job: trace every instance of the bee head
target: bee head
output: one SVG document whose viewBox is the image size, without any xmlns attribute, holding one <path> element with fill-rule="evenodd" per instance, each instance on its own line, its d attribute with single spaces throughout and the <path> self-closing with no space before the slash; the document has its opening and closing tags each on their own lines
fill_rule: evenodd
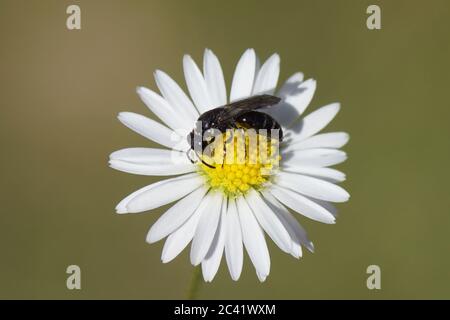
<svg viewBox="0 0 450 320">
<path fill-rule="evenodd" d="M 192 150 L 198 150 L 202 151 L 203 150 L 202 141 L 202 135 L 199 133 L 194 129 L 187 135 L 187 141 L 189 145 L 190 145 Z"/>
</svg>

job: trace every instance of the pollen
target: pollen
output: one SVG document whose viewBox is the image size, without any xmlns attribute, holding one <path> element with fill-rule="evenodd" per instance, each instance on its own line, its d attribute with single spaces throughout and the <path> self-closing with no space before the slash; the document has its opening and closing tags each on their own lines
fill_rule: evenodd
<svg viewBox="0 0 450 320">
<path fill-rule="evenodd" d="M 213 189 L 219 190 L 229 197 L 237 197 L 244 194 L 252 188 L 258 190 L 262 189 L 270 182 L 271 177 L 278 168 L 278 164 L 281 158 L 278 151 L 278 140 L 274 139 L 269 140 L 266 136 L 257 134 L 253 136 L 241 135 L 234 135 L 230 139 L 230 134 L 227 130 L 215 143 L 211 148 L 209 153 L 204 151 L 200 165 L 200 171 L 205 177 L 209 186 Z"/>
</svg>

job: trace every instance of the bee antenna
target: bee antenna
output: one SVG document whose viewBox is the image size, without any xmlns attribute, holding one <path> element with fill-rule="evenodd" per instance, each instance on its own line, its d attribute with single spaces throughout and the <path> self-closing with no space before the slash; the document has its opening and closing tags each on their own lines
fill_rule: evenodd
<svg viewBox="0 0 450 320">
<path fill-rule="evenodd" d="M 207 163 L 202 159 L 200 159 L 202 163 L 211 168 L 215 169 L 216 167 L 211 165 Z"/>
<path fill-rule="evenodd" d="M 201 162 L 207 166 L 211 168 L 215 169 L 215 166 L 213 166 L 204 161 L 197 153 L 194 153 Z M 186 154 L 187 158 L 192 162 L 190 163 L 195 163 L 198 161 L 194 161 L 191 157 L 190 155 L 192 150 L 193 149 L 188 149 L 186 150 Z"/>
<path fill-rule="evenodd" d="M 196 161 L 193 160 L 190 155 L 191 151 L 191 149 L 187 149 L 186 151 L 186 155 L 188 159 L 189 159 L 191 163 L 195 163 Z"/>
<path fill-rule="evenodd" d="M 204 164 L 210 168 L 216 169 L 214 168 L 216 167 L 209 164 L 202 159 L 202 157 L 201 157 L 196 153 L 195 153 L 198 159 Z"/>
</svg>

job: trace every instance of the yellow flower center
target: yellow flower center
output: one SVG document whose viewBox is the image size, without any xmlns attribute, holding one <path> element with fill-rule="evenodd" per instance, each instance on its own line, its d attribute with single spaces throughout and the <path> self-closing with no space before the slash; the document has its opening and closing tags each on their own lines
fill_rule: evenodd
<svg viewBox="0 0 450 320">
<path fill-rule="evenodd" d="M 267 137 L 257 134 L 252 137 L 245 135 L 233 135 L 233 139 L 228 132 L 220 136 L 206 148 L 202 156 L 203 163 L 200 161 L 200 170 L 206 178 L 209 185 L 212 189 L 221 190 L 226 196 L 236 197 L 244 194 L 252 188 L 259 190 L 265 186 L 277 168 L 280 158 L 278 148 L 279 144 L 277 139 L 268 140 Z"/>
</svg>

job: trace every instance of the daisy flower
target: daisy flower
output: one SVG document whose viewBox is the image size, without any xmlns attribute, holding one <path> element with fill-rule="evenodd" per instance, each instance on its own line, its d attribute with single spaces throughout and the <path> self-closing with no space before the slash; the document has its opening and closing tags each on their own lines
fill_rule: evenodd
<svg viewBox="0 0 450 320">
<path fill-rule="evenodd" d="M 302 257 L 302 246 L 312 252 L 314 248 L 305 231 L 295 217 L 300 215 L 327 224 L 335 224 L 336 210 L 331 203 L 346 202 L 350 195 L 341 187 L 336 184 L 345 180 L 345 174 L 329 167 L 347 160 L 346 153 L 338 149 L 348 143 L 349 135 L 343 132 L 320 133 L 341 109 L 339 103 L 332 103 L 303 116 L 305 110 L 311 101 L 316 88 L 316 81 L 312 79 L 304 80 L 302 73 L 295 73 L 276 91 L 280 69 L 279 54 L 274 54 L 261 65 L 253 49 L 246 50 L 237 64 L 228 98 L 222 69 L 218 59 L 210 49 L 204 52 L 203 73 L 190 56 L 186 54 L 183 59 L 183 68 L 189 97 L 171 77 L 158 69 L 154 75 L 160 94 L 143 87 L 138 87 L 137 92 L 142 101 L 164 124 L 138 114 L 123 111 L 117 118 L 127 127 L 163 147 L 161 148 L 130 148 L 117 151 L 111 154 L 109 163 L 112 168 L 132 174 L 155 176 L 174 176 L 146 186 L 130 194 L 117 205 L 116 211 L 120 214 L 145 212 L 175 202 L 153 225 L 147 235 L 146 242 L 151 243 L 166 238 L 161 258 L 163 263 L 171 261 L 190 244 L 190 260 L 193 265 L 201 265 L 204 280 L 208 282 L 213 280 L 224 254 L 232 280 L 238 280 L 242 270 L 245 249 L 256 270 L 257 278 L 263 282 L 269 274 L 271 262 L 265 234 L 283 251 L 297 258 Z M 198 118 L 207 111 L 245 98 L 263 94 L 275 95 L 281 99 L 279 103 L 264 110 L 282 126 L 283 138 L 279 149 L 278 166 L 265 163 L 227 163 L 215 166 L 208 166 L 201 162 L 192 163 L 185 152 L 191 148 L 185 136 L 193 129 Z"/>
</svg>

